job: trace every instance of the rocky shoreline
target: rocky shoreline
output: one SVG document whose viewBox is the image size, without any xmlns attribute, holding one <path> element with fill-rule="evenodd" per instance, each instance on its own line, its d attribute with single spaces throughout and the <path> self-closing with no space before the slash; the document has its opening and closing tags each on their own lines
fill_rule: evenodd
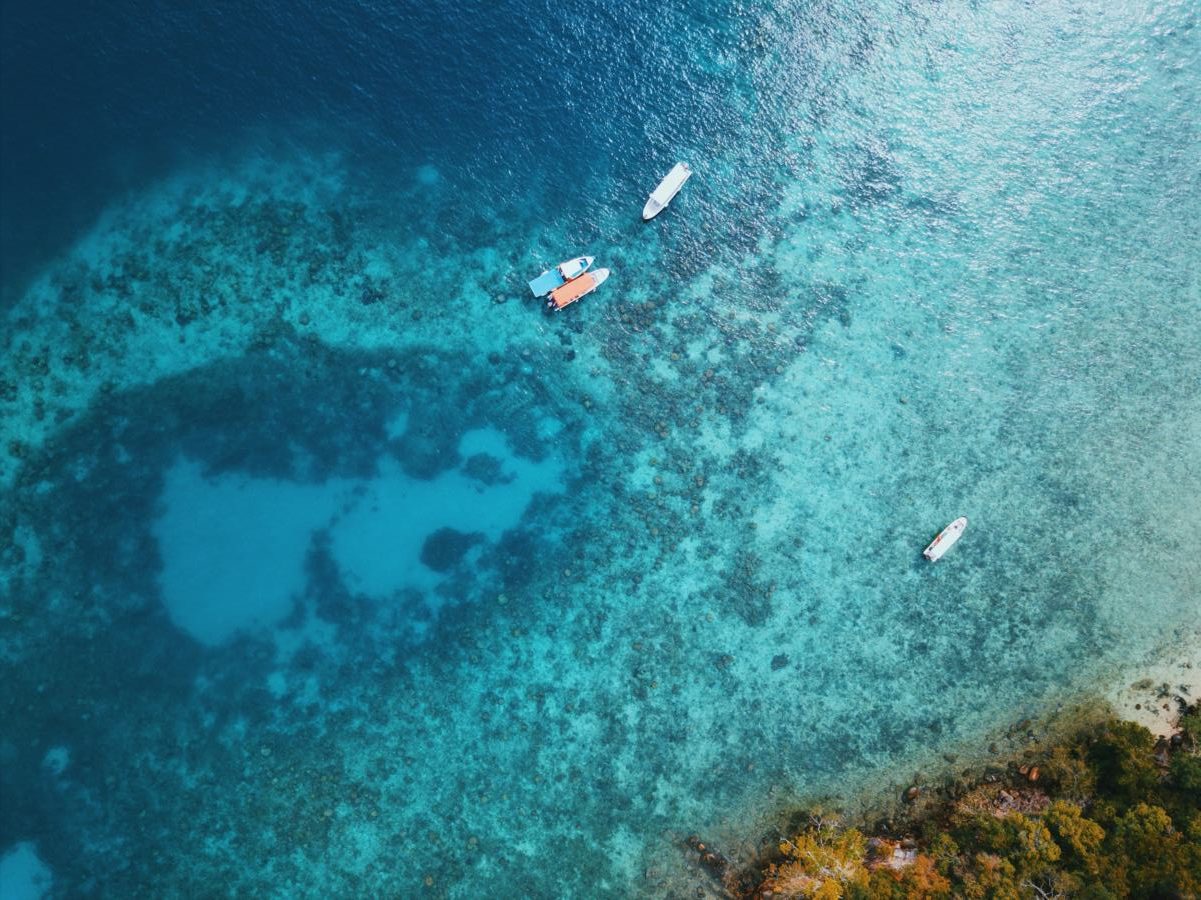
<svg viewBox="0 0 1201 900">
<path fill-rule="evenodd" d="M 844 813 L 827 804 L 791 810 L 763 832 L 751 851 L 731 852 L 692 833 L 680 847 L 698 878 L 682 896 L 734 898 L 837 897 L 1068 896 L 1194 896 L 1201 885 L 1201 702 L 1197 698 L 1197 667 L 1180 654 L 1148 675 L 1106 695 L 1124 699 L 1122 705 L 1102 700 L 1064 710 L 1040 720 L 1023 719 L 1008 727 L 1002 740 L 988 743 L 991 761 L 934 777 L 916 773 L 904 788 L 885 797 L 866 797 Z M 1115 862 L 1121 855 L 1140 856 L 1122 838 L 1144 819 L 1160 824 L 1159 836 L 1171 849 L 1141 850 L 1169 860 L 1165 871 L 1144 872 L 1137 861 Z M 1074 843 L 1086 831 L 1093 849 L 1087 855 Z M 1046 847 L 1029 859 L 1031 842 Z M 991 879 L 991 892 L 973 893 Z M 995 892 L 1010 882 L 1016 893 Z M 948 752 L 943 758 L 951 765 L 958 759 Z M 1094 882 L 1108 893 L 1090 892 Z"/>
<path fill-rule="evenodd" d="M 1178 730 L 1179 706 L 1182 698 L 1192 702 L 1201 697 L 1201 648 L 1190 654 L 1181 652 L 1170 655 L 1158 664 L 1143 669 L 1145 675 L 1125 686 L 1116 688 L 1107 693 L 1107 699 L 1118 716 L 1141 725 L 1157 736 L 1170 739 Z"/>
</svg>

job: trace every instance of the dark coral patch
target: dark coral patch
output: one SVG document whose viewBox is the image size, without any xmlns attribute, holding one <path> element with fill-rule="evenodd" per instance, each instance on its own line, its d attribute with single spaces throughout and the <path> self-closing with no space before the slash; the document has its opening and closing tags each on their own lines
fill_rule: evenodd
<svg viewBox="0 0 1201 900">
<path fill-rule="evenodd" d="M 486 453 L 478 453 L 468 458 L 462 468 L 465 475 L 489 487 L 499 484 L 506 484 L 514 480 L 514 475 L 504 473 L 501 460 Z"/>
<path fill-rule="evenodd" d="M 483 540 L 483 535 L 478 533 L 467 534 L 451 528 L 442 528 L 430 534 L 424 542 L 421 554 L 421 562 L 435 571 L 442 573 L 447 572 L 459 564 L 466 553 L 476 544 Z"/>
</svg>

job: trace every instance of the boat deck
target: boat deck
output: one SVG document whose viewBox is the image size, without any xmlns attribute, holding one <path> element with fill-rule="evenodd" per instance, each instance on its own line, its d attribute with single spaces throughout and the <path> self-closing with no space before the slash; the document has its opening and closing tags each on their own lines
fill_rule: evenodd
<svg viewBox="0 0 1201 900">
<path fill-rule="evenodd" d="M 551 292 L 550 298 L 556 309 L 560 309 L 579 299 L 596 287 L 596 278 L 590 273 L 586 273 L 578 278 L 564 284 Z"/>
</svg>

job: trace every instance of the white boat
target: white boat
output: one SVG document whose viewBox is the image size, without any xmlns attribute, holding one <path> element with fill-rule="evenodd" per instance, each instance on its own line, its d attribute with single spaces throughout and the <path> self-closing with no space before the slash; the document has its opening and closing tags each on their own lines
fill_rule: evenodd
<svg viewBox="0 0 1201 900">
<path fill-rule="evenodd" d="M 661 212 L 671 201 L 692 174 L 691 168 L 685 163 L 677 163 L 663 179 L 651 194 L 642 212 L 643 221 L 650 220 Z"/>
<path fill-rule="evenodd" d="M 938 560 L 956 543 L 963 533 L 969 521 L 966 517 L 959 517 L 940 532 L 923 552 L 923 556 L 932 562 Z"/>
</svg>

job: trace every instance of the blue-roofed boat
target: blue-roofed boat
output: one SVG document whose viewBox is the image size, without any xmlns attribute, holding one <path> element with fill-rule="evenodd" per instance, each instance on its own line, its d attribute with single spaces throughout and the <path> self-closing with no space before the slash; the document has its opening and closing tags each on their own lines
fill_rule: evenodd
<svg viewBox="0 0 1201 900">
<path fill-rule="evenodd" d="M 529 282 L 529 287 L 535 297 L 541 297 L 549 294 L 557 288 L 582 275 L 593 264 L 594 256 L 582 256 L 563 262 Z"/>
</svg>

